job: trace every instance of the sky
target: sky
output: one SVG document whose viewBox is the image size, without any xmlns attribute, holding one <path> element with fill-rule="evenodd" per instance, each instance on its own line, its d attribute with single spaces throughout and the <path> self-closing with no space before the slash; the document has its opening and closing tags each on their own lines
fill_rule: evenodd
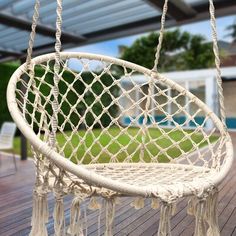
<svg viewBox="0 0 236 236">
<path fill-rule="evenodd" d="M 91 53 L 108 55 L 109 56 L 118 57 L 119 55 L 118 46 L 121 45 L 130 46 L 136 39 L 142 35 L 144 35 L 145 33 L 143 34 L 135 35 L 116 39 L 102 42 L 89 45 L 76 48 L 69 50 L 72 51 L 87 52 Z M 177 28 L 183 31 L 187 31 L 193 34 L 199 34 L 203 35 L 209 42 L 211 39 L 210 23 L 208 19 L 208 21 L 204 21 L 192 24 L 185 25 Z M 230 42 L 232 39 L 226 34 L 230 33 L 226 31 L 226 27 L 231 24 L 235 22 L 236 16 L 227 16 L 229 17 L 224 17 L 217 19 L 217 27 L 218 39 Z M 176 28 L 169 28 L 169 30 L 174 29 Z M 149 33 L 150 32 L 146 32 L 146 34 Z"/>
</svg>

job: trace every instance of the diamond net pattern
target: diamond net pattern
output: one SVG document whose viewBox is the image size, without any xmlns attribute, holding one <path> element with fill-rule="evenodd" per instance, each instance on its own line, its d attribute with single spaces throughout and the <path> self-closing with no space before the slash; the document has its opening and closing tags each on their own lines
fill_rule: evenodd
<svg viewBox="0 0 236 236">
<path fill-rule="evenodd" d="M 42 140 L 46 142 L 64 157 L 79 164 L 114 163 L 122 162 L 131 163 L 157 163 L 162 162 L 181 163 L 219 169 L 224 160 L 225 154 L 224 139 L 220 138 L 213 120 L 195 103 L 196 97 L 187 97 L 184 89 L 177 88 L 172 84 L 167 83 L 162 77 L 156 78 L 146 74 L 142 74 L 142 82 L 134 78 L 141 72 L 134 67 L 127 67 L 127 65 L 119 65 L 105 59 L 71 58 L 68 60 L 61 60 L 58 81 L 58 87 L 54 80 L 53 60 L 48 60 L 40 64 L 34 65 L 31 72 L 24 72 L 17 82 L 16 95 L 17 104 L 24 118 Z M 56 121 L 56 132 L 53 130 Z M 193 129 L 186 129 L 193 126 Z"/>
</svg>

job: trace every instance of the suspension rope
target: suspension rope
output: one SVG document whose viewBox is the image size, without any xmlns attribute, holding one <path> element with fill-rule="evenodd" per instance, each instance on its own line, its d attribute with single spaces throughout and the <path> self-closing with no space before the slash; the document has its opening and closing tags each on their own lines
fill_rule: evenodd
<svg viewBox="0 0 236 236">
<path fill-rule="evenodd" d="M 58 70 L 57 66 L 60 65 L 60 53 L 62 44 L 61 42 L 62 26 L 62 0 L 57 0 L 57 12 L 56 29 L 56 40 L 55 47 L 56 57 L 56 61 L 55 65 Z"/>
<path fill-rule="evenodd" d="M 152 70 L 156 72 L 157 72 L 157 68 L 159 61 L 161 51 L 164 35 L 165 24 L 167 12 L 168 10 L 168 0 L 165 0 L 164 6 L 163 7 L 163 11 L 161 19 L 161 28 L 160 28 L 158 44 L 156 50 L 154 64 L 154 66 Z"/>
<path fill-rule="evenodd" d="M 213 46 L 213 50 L 215 58 L 215 64 L 217 73 L 216 76 L 218 90 L 220 107 L 220 117 L 222 121 L 226 128 L 226 118 L 224 102 L 224 98 L 222 84 L 221 72 L 220 65 L 220 57 L 218 43 L 217 37 L 216 22 L 215 13 L 215 9 L 214 5 L 213 0 L 209 0 L 209 5 L 210 19 L 212 32 Z"/>
<path fill-rule="evenodd" d="M 145 149 L 145 144 L 147 139 L 148 133 L 147 123 L 148 123 L 150 118 L 152 119 L 149 121 L 153 122 L 154 119 L 150 113 L 150 108 L 153 101 L 152 102 L 152 97 L 154 89 L 154 78 L 152 75 L 151 77 L 148 84 L 148 91 L 146 103 L 144 113 L 143 125 L 141 127 L 142 134 L 142 138 L 140 150 L 140 161 L 143 162 L 144 162 Z M 154 66 L 152 70 L 155 72 L 157 72 L 157 67 L 159 62 L 161 47 L 162 49 L 162 45 L 164 34 L 165 21 L 168 8 L 168 0 L 165 0 L 165 2 L 163 8 L 163 12 L 161 20 L 161 27 L 159 35 L 159 43 L 158 43 L 155 55 Z"/>
<path fill-rule="evenodd" d="M 58 111 L 59 107 L 58 100 L 59 90 L 58 85 L 60 78 L 59 74 L 60 72 L 60 55 L 62 42 L 61 44 L 62 24 L 62 0 L 57 0 L 57 8 L 56 13 L 57 11 L 56 30 L 56 34 L 55 53 L 54 74 L 54 85 L 52 91 L 53 89 L 53 99 L 54 97 L 52 104 L 53 111 L 52 124 L 52 129 L 51 144 L 55 149 L 56 145 L 56 134 L 58 126 Z"/>
<path fill-rule="evenodd" d="M 25 71 L 29 71 L 29 77 L 32 78 L 34 77 L 34 72 L 33 67 L 31 63 L 32 57 L 33 49 L 36 33 L 36 28 L 38 24 L 39 17 L 40 1 L 41 0 L 36 0 L 35 2 L 33 15 L 32 18 L 31 32 L 30 33 L 28 45 L 26 61 L 25 67 Z M 23 104 L 23 108 L 22 110 L 24 118 L 26 116 L 25 111 L 26 113 L 26 104 L 28 93 L 28 91 L 30 87 L 29 83 L 28 86 L 26 86 L 22 87 L 22 92 L 24 93 Z M 30 83 L 33 83 L 33 80 L 30 79 Z M 27 80 L 27 78 L 24 79 Z"/>
<path fill-rule="evenodd" d="M 32 22 L 31 31 L 29 39 L 28 47 L 27 52 L 27 56 L 26 61 L 27 69 L 29 69 L 29 67 L 31 64 L 33 49 L 36 33 L 36 28 L 38 24 L 39 18 L 40 1 L 41 0 L 35 0 L 34 13 L 33 12 Z"/>
<path fill-rule="evenodd" d="M 214 5 L 213 0 L 209 0 L 209 6 L 210 18 L 212 34 L 213 44 L 213 50 L 215 58 L 216 74 L 217 72 L 216 76 L 218 91 L 219 97 L 220 113 L 220 117 L 222 121 L 226 128 L 226 118 L 224 102 L 224 97 L 223 93 L 222 82 L 220 64 L 220 56 L 217 37 L 216 22 L 215 13 L 215 9 Z M 164 6 L 163 7 L 163 11 L 161 19 L 161 26 L 159 36 L 159 40 L 156 51 L 155 56 L 154 65 L 152 69 L 155 72 L 157 72 L 157 69 L 159 62 L 161 50 L 162 45 L 164 36 L 164 32 L 166 17 L 168 9 L 168 0 L 165 0 Z"/>
<path fill-rule="evenodd" d="M 224 100 L 222 84 L 220 65 L 220 61 L 219 50 L 217 40 L 216 20 L 215 15 L 215 9 L 214 5 L 213 0 L 209 0 L 209 7 L 211 26 L 212 32 L 213 46 L 213 50 L 215 58 L 215 64 L 217 73 L 216 75 L 218 91 L 219 96 L 220 112 L 220 116 L 223 123 L 225 124 L 226 117 L 225 112 Z M 57 0 L 57 13 L 56 30 L 55 57 L 54 74 L 55 72 L 54 79 L 54 98 L 58 97 L 58 84 L 59 80 L 60 60 L 61 43 L 62 23 L 62 0 Z M 31 63 L 34 43 L 36 34 L 36 29 L 38 22 L 39 18 L 40 0 L 35 0 L 34 13 L 32 19 L 32 23 L 31 30 L 27 52 L 27 56 L 26 63 L 27 69 L 29 69 Z M 160 56 L 164 35 L 165 24 L 168 7 L 168 0 L 166 0 L 163 7 L 163 11 L 161 19 L 161 26 L 159 36 L 159 40 L 156 51 L 155 56 L 154 65 L 152 70 L 157 72 L 157 67 L 159 63 Z M 53 133 L 55 133 L 57 124 L 57 119 L 58 118 L 54 117 L 53 122 Z M 55 98 L 54 102 L 54 111 L 56 115 L 58 108 L 56 100 Z"/>
</svg>

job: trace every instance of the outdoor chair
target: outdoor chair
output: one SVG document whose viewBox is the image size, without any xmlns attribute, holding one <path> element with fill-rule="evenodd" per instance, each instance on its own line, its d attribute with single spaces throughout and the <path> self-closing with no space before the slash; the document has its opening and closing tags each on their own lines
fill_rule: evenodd
<svg viewBox="0 0 236 236">
<path fill-rule="evenodd" d="M 17 170 L 16 159 L 14 149 L 14 138 L 16 131 L 16 124 L 12 122 L 4 122 L 1 128 L 0 133 L 0 151 L 10 151 L 12 154 L 14 166 L 14 170 L 16 170 L 12 173 L 10 174 L 15 174 L 15 173 Z M 2 161 L 0 158 L 0 165 L 2 165 Z M 9 175 L 9 174 L 10 173 L 6 174 Z"/>
<path fill-rule="evenodd" d="M 112 227 L 118 198 L 130 196 L 134 199 L 132 205 L 137 209 L 144 207 L 144 200 L 149 198 L 152 209 L 157 209 L 160 203 L 161 207 L 158 236 L 171 236 L 170 219 L 179 200 L 184 197 L 189 199 L 188 212 L 196 217 L 195 236 L 220 236 L 217 215 L 217 202 L 218 186 L 227 174 L 232 164 L 233 158 L 232 143 L 225 124 L 225 114 L 220 72 L 219 53 L 217 43 L 213 1 L 209 0 L 213 35 L 213 46 L 216 59 L 216 79 L 218 87 L 221 119 L 198 98 L 183 87 L 165 77 L 158 72 L 158 64 L 163 37 L 168 0 L 164 4 L 159 41 L 155 58 L 154 67 L 150 69 L 122 60 L 101 55 L 75 52 L 61 52 L 62 0 L 57 0 L 56 44 L 54 53 L 31 58 L 36 26 L 39 16 L 39 1 L 36 1 L 35 10 L 30 38 L 27 61 L 15 71 L 10 80 L 7 92 L 8 106 L 13 119 L 26 138 L 30 141 L 36 166 L 36 180 L 34 193 L 31 236 L 47 236 L 48 211 L 47 200 L 48 193 L 53 192 L 55 197 L 54 218 L 54 227 L 55 235 L 66 235 L 63 197 L 70 194 L 74 196 L 71 206 L 70 223 L 67 232 L 74 236 L 89 234 L 87 230 L 86 215 L 81 213 L 82 207 L 105 212 L 105 236 L 113 235 Z M 132 80 L 132 75 L 139 73 L 145 78 L 146 92 Z M 138 110 L 139 114 L 135 117 L 129 115 L 129 125 L 123 126 L 120 121 L 132 110 Z M 124 78 L 132 81 L 133 87 L 122 88 L 120 81 Z M 73 71 L 68 64 L 71 59 L 77 64 L 78 71 Z M 129 100 L 131 105 L 127 110 L 122 105 L 124 98 Z M 191 123 L 195 128 L 191 131 L 185 129 L 186 123 Z M 181 122 L 177 122 L 175 118 L 183 114 L 186 118 Z M 136 100 L 134 95 L 137 89 L 142 95 Z M 204 120 L 200 124 L 196 118 L 200 113 Z M 174 108 L 171 112 L 166 109 L 168 102 Z M 168 122 L 172 124 L 172 128 L 168 129 L 163 126 Z M 188 109 L 183 100 L 193 109 Z M 154 114 L 161 114 L 157 120 Z M 87 197 L 91 201 L 87 204 Z M 98 219 L 98 230 L 100 225 Z"/>
</svg>

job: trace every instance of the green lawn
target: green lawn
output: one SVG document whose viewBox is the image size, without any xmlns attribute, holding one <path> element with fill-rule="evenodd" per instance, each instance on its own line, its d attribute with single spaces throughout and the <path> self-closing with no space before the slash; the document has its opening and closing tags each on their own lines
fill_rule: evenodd
<svg viewBox="0 0 236 236">
<path fill-rule="evenodd" d="M 76 162 L 76 159 L 81 160 L 83 157 L 83 163 L 89 163 L 92 157 L 98 157 L 98 162 L 109 162 L 110 156 L 103 150 L 106 150 L 113 155 L 116 155 L 117 159 L 121 162 L 127 157 L 127 153 L 132 156 L 132 161 L 137 162 L 140 160 L 140 145 L 143 136 L 139 129 L 135 128 L 129 128 L 126 133 L 122 133 L 117 127 L 111 127 L 105 135 L 101 129 L 94 129 L 91 133 L 87 134 L 82 130 L 77 133 L 72 135 L 72 132 L 66 132 L 66 137 L 61 134 L 57 134 L 57 140 L 60 146 L 63 150 L 66 157 L 70 157 L 72 161 Z M 160 149 L 166 149 L 166 153 L 173 158 L 178 158 L 181 154 L 181 150 L 188 151 L 192 149 L 193 145 L 190 139 L 201 147 L 207 145 L 207 143 L 203 141 L 203 135 L 194 133 L 191 131 L 186 131 L 186 133 L 179 131 L 165 130 L 166 133 L 166 137 L 161 137 L 161 132 L 156 128 L 150 128 L 145 140 L 146 146 L 145 144 L 146 149 L 144 153 L 144 159 L 146 162 L 150 162 L 150 156 L 156 156 L 159 162 L 168 162 L 169 160 L 166 154 L 160 152 Z M 18 136 L 14 141 L 16 153 L 20 153 L 20 140 Z M 209 140 L 213 142 L 217 140 L 217 136 L 212 135 Z M 170 147 L 175 141 L 179 142 L 179 147 Z M 68 144 L 66 140 L 70 137 L 71 142 Z M 155 143 L 150 143 L 150 139 L 155 140 Z M 115 142 L 111 142 L 111 138 L 115 138 Z M 120 148 L 125 145 L 125 151 Z M 88 147 L 91 154 L 87 153 Z M 96 137 L 99 140 L 95 141 Z M 28 150 L 30 156 L 32 155 Z"/>
</svg>

